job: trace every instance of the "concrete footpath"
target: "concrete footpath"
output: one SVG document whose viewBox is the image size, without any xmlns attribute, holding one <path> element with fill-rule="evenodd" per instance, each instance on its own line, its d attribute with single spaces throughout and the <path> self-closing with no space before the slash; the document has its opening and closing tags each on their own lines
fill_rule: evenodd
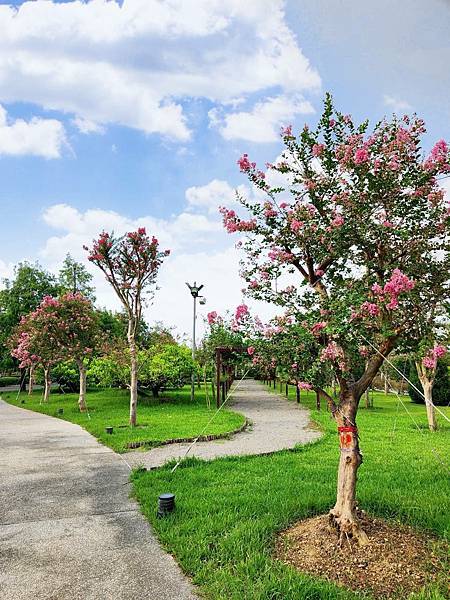
<svg viewBox="0 0 450 600">
<path fill-rule="evenodd" d="M 206 460 L 227 456 L 250 455 L 261 455 L 292 448 L 299 444 L 305 444 L 318 439 L 322 434 L 318 431 L 310 428 L 309 410 L 270 391 L 262 383 L 252 380 L 244 380 L 237 385 L 231 399 L 227 402 L 227 407 L 243 414 L 251 421 L 251 426 L 244 431 L 229 438 L 206 442 L 198 442 L 189 452 L 188 457 L 194 456 Z M 126 460 L 134 466 L 143 466 L 148 469 L 160 466 L 169 460 L 183 457 L 191 444 L 187 443 L 178 443 L 159 447 L 147 451 L 134 451 L 126 454 Z"/>
<path fill-rule="evenodd" d="M 129 499 L 128 468 L 120 456 L 100 444 L 82 428 L 68 422 L 11 406 L 0 400 L 0 599 L 5 600 L 122 600 L 195 600 L 195 595 L 192 587 L 171 556 L 162 550 L 135 502 Z"/>
</svg>

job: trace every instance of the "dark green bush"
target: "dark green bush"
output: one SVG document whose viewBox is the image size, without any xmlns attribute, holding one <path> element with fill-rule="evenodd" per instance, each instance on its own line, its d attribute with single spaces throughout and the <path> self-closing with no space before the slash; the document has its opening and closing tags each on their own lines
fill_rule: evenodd
<svg viewBox="0 0 450 600">
<path fill-rule="evenodd" d="M 440 360 L 438 362 L 435 380 L 433 388 L 433 403 L 436 405 L 447 406 L 450 402 L 450 382 L 449 371 L 447 361 Z M 412 383 L 423 393 L 423 389 L 418 377 L 416 368 L 414 363 L 412 362 L 410 367 L 409 378 Z M 408 393 L 412 401 L 416 403 L 424 404 L 424 399 L 410 384 L 408 387 Z"/>
</svg>

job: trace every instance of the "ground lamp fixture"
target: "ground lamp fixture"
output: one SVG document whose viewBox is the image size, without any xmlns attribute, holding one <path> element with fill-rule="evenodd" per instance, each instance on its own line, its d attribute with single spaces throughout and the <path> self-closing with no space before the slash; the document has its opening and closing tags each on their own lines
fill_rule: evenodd
<svg viewBox="0 0 450 600">
<path fill-rule="evenodd" d="M 165 493 L 160 495 L 158 499 L 158 504 L 157 515 L 160 519 L 165 516 L 169 513 L 173 511 L 175 507 L 175 495 L 170 493 Z"/>
<path fill-rule="evenodd" d="M 199 303 L 203 306 L 206 302 L 206 298 L 200 295 L 200 292 L 204 286 L 203 284 L 199 285 L 194 281 L 193 286 L 186 282 L 186 284 L 190 291 L 191 295 L 193 299 L 193 325 L 192 348 L 192 359 L 195 360 L 196 342 L 196 303 L 199 298 Z M 195 389 L 195 375 L 193 371 L 191 379 L 191 401 L 195 400 L 194 399 Z"/>
</svg>

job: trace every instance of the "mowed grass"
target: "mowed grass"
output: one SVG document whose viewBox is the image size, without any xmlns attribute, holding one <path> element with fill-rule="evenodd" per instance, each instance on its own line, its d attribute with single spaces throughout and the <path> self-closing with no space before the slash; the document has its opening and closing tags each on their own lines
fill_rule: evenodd
<svg viewBox="0 0 450 600">
<path fill-rule="evenodd" d="M 174 555 L 184 570 L 200 588 L 204 597 L 219 600 L 325 600 L 362 598 L 356 594 L 319 579 L 313 579 L 273 559 L 273 550 L 276 533 L 301 519 L 326 512 L 334 504 L 338 454 L 336 427 L 326 410 L 314 411 L 315 395 L 302 393 L 302 401 L 312 409 L 311 416 L 324 432 L 322 439 L 308 446 L 267 456 L 218 459 L 208 463 L 194 459 L 186 460 L 173 475 L 169 467 L 149 472 L 137 471 L 133 473 L 134 492 L 165 548 Z M 440 537 L 450 537 L 449 455 L 450 429 L 444 419 L 439 419 L 441 430 L 433 435 L 426 428 L 425 408 L 401 397 L 420 428 L 419 432 L 394 395 L 375 393 L 373 410 L 361 407 L 358 418 L 364 462 L 359 472 L 358 495 L 360 506 L 372 514 L 428 531 Z M 156 519 L 157 496 L 165 492 L 176 493 L 176 511 L 164 519 Z M 439 585 L 410 598 L 436 600 L 446 598 L 445 589 Z"/>
<path fill-rule="evenodd" d="M 129 427 L 129 394 L 128 390 L 110 389 L 88 391 L 87 397 L 88 414 L 79 412 L 78 405 L 78 394 L 51 394 L 48 403 L 41 402 L 42 392 L 37 391 L 30 397 L 24 392 L 17 399 L 17 393 L 12 392 L 2 394 L 3 399 L 17 406 L 61 418 L 80 425 L 92 434 L 101 442 L 118 452 L 127 452 L 127 444 L 131 442 L 146 442 L 147 449 L 172 439 L 196 437 L 208 423 L 215 409 L 214 404 L 209 410 L 206 405 L 204 391 L 196 389 L 194 404 L 190 399 L 190 386 L 181 389 L 162 392 L 160 400 L 140 396 L 138 400 L 137 418 L 138 426 L 134 428 Z M 235 430 L 245 423 L 244 415 L 228 410 L 222 410 L 205 430 L 204 435 L 221 435 Z M 106 426 L 113 426 L 113 435 L 105 433 Z M 60 408 L 64 409 L 62 415 L 57 415 Z"/>
</svg>

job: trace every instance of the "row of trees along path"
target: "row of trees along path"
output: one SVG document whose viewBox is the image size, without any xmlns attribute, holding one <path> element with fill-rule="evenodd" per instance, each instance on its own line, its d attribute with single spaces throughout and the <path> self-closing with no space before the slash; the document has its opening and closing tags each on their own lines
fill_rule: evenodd
<svg viewBox="0 0 450 600">
<path fill-rule="evenodd" d="M 336 502 L 329 514 L 342 540 L 346 535 L 356 537 L 362 544 L 368 541 L 358 519 L 355 498 L 357 471 L 362 462 L 357 427 L 357 413 L 360 400 L 386 358 L 395 348 L 414 352 L 424 340 L 427 348 L 434 348 L 438 317 L 449 295 L 449 210 L 438 178 L 450 175 L 449 148 L 443 140 L 437 141 L 428 156 L 424 157 L 421 144 L 425 129 L 423 121 L 416 117 L 380 121 L 370 133 L 367 121 L 357 126 L 351 117 L 336 111 L 329 94 L 316 130 L 305 126 L 297 137 L 289 126 L 281 132 L 285 148 L 280 158 L 263 172 L 245 153 L 237 163 L 253 185 L 254 193 L 248 198 L 237 195 L 245 213 L 238 217 L 234 209 L 221 208 L 227 232 L 245 234 L 240 244 L 247 256 L 241 272 L 248 283 L 247 295 L 284 307 L 288 316 L 314 336 L 303 379 L 327 400 L 340 432 L 340 454 Z M 321 385 L 323 368 L 331 368 L 340 385 L 339 399 L 335 400 Z M 432 375 L 433 364 L 424 365 Z"/>
</svg>

